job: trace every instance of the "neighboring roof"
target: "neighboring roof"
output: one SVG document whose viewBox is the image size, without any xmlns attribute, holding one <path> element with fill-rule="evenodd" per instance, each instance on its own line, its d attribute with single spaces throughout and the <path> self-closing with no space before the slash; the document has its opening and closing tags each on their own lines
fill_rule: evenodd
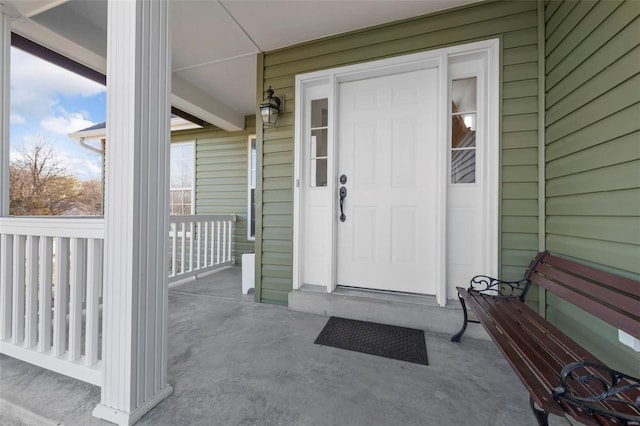
<svg viewBox="0 0 640 426">
<path fill-rule="evenodd" d="M 106 139 L 106 122 L 102 122 L 69 134 L 68 137 L 78 140 L 89 140 Z M 175 115 L 172 115 L 171 122 L 171 131 L 185 130 L 199 128 L 203 127 Z"/>
</svg>

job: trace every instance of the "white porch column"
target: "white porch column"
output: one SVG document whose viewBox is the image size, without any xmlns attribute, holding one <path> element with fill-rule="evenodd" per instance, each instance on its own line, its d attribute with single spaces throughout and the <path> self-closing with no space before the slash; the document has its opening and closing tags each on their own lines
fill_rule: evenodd
<svg viewBox="0 0 640 426">
<path fill-rule="evenodd" d="M 10 57 L 11 27 L 10 18 L 6 13 L 2 4 L 0 4 L 0 217 L 5 217 L 9 215 L 9 192 L 10 136 L 9 132 L 10 120 Z"/>
<path fill-rule="evenodd" d="M 94 416 L 122 425 L 132 424 L 173 391 L 167 380 L 168 190 L 171 61 L 170 14 L 168 0 L 108 0 L 106 189 L 105 194 L 105 241 L 103 331 L 103 380 L 100 404 L 93 411 Z"/>
</svg>

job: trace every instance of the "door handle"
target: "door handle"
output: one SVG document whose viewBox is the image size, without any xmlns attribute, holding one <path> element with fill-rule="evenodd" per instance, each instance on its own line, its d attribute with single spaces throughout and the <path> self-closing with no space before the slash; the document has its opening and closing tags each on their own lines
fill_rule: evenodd
<svg viewBox="0 0 640 426">
<path fill-rule="evenodd" d="M 344 205 L 344 201 L 347 195 L 347 188 L 342 186 L 339 190 L 339 199 L 340 213 L 341 213 L 339 218 L 341 222 L 345 222 L 346 220 L 346 216 L 343 209 Z"/>
</svg>

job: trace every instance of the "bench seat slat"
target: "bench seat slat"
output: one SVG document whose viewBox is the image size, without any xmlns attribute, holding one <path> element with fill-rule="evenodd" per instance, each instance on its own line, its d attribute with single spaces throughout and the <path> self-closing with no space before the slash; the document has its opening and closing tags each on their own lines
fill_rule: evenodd
<svg viewBox="0 0 640 426">
<path fill-rule="evenodd" d="M 532 395 L 536 403 L 544 409 L 552 413 L 562 415 L 564 411 L 557 402 L 550 397 L 549 389 L 544 385 L 531 369 L 524 367 L 523 363 L 517 363 L 517 360 L 522 360 L 521 356 L 514 347 L 510 345 L 509 340 L 505 335 L 494 323 L 489 314 L 482 309 L 474 309 L 475 314 L 485 327 L 487 331 L 497 345 L 500 350 L 527 389 Z M 459 288 L 460 296 L 464 298 L 467 303 L 472 306 L 479 307 L 474 297 L 465 289 Z"/>
<path fill-rule="evenodd" d="M 470 306 L 489 333 L 498 347 L 539 406 L 548 412 L 560 415 L 568 414 L 586 424 L 621 424 L 615 420 L 605 417 L 597 421 L 589 414 L 576 407 L 562 401 L 559 403 L 551 398 L 551 389 L 560 385 L 560 372 L 568 363 L 585 361 L 600 363 L 600 361 L 566 336 L 558 329 L 546 321 L 532 309 L 517 299 L 498 297 L 458 288 L 460 294 Z M 596 396 L 599 392 L 582 383 L 573 383 L 572 393 L 586 397 Z M 615 411 L 615 407 L 606 402 L 600 402 L 604 408 Z M 602 376 L 600 371 L 590 371 L 595 375 Z M 626 399 L 632 402 L 638 395 Z"/>
<path fill-rule="evenodd" d="M 529 363 L 528 367 L 534 369 L 547 388 L 552 389 L 560 386 L 560 373 L 567 364 L 574 362 L 591 362 L 595 364 L 602 364 L 602 362 L 565 335 L 553 325 L 547 322 L 536 312 L 527 305 L 516 299 L 485 296 L 474 294 L 474 299 L 484 302 L 483 307 L 505 330 L 512 344 L 523 354 L 528 354 Z M 582 383 L 576 383 L 579 388 L 572 388 L 574 394 L 586 397 L 594 397 L 598 395 L 600 390 L 596 391 Z M 629 402 L 633 402 L 640 394 L 631 390 L 624 395 Z M 604 400 L 601 406 L 612 411 L 616 411 L 615 407 Z M 607 380 L 601 371 L 595 370 L 589 370 L 595 375 Z M 537 359 L 532 356 L 533 351 L 539 355 Z M 543 362 L 547 368 L 540 368 Z M 496 307 L 491 307 L 491 303 L 495 303 Z M 515 324 L 509 327 L 506 323 Z"/>
<path fill-rule="evenodd" d="M 555 353 L 549 350 L 548 337 L 542 332 L 538 333 L 538 339 L 531 335 L 531 329 L 526 317 L 519 319 L 513 315 L 505 315 L 509 310 L 513 314 L 517 312 L 517 306 L 523 310 L 531 310 L 532 314 L 537 315 L 532 310 L 517 299 L 511 299 L 496 297 L 470 292 L 472 303 L 478 310 L 483 312 L 483 319 L 490 321 L 492 326 L 499 332 L 507 343 L 509 349 L 513 349 L 518 358 L 510 358 L 505 355 L 512 368 L 520 373 L 531 372 L 540 385 L 536 391 L 529 387 L 532 383 L 531 381 L 523 382 L 538 405 L 545 410 L 552 413 L 562 415 L 567 411 L 575 418 L 581 419 L 582 423 L 597 425 L 593 418 L 572 406 L 563 406 L 560 412 L 555 412 L 559 407 L 558 403 L 551 398 L 551 390 L 560 384 L 560 373 L 565 364 L 558 361 L 559 353 Z M 575 393 L 584 396 L 595 396 L 585 384 L 575 383 L 580 389 L 572 389 Z M 579 360 L 567 356 L 567 363 Z M 564 349 L 560 344 L 559 349 L 560 355 Z M 499 347 L 504 343 L 495 342 Z"/>
<path fill-rule="evenodd" d="M 524 298 L 506 297 L 482 290 L 474 289 L 474 279 L 468 289 L 457 287 L 465 313 L 465 321 L 460 331 L 451 340 L 459 342 L 468 322 L 466 304 L 471 309 L 492 338 L 537 405 L 546 412 L 561 415 L 569 415 L 580 422 L 589 425 L 620 425 L 626 422 L 603 414 L 607 412 L 630 419 L 640 418 L 640 410 L 635 403 L 640 400 L 638 380 L 630 377 L 629 381 L 615 382 L 614 394 L 604 398 L 603 392 L 608 390 L 615 373 L 589 352 L 524 303 Z M 522 281 L 536 284 L 578 307 L 635 337 L 640 338 L 640 282 L 621 277 L 542 252 L 537 254 L 529 266 Z M 544 415 L 534 409 L 541 425 L 546 421 Z M 564 371 L 572 371 L 571 375 L 563 380 Z M 561 394 L 556 402 L 554 388 Z M 495 283 L 486 289 L 492 290 Z M 528 286 L 522 294 L 527 294 Z M 624 389 L 620 394 L 615 391 Z M 573 366 L 571 370 L 564 369 Z"/>
</svg>

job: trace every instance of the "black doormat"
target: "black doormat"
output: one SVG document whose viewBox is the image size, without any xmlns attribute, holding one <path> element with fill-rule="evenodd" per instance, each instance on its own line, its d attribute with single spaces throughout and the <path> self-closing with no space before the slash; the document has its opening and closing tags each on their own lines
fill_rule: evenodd
<svg viewBox="0 0 640 426">
<path fill-rule="evenodd" d="M 316 344 L 376 355 L 420 364 L 428 365 L 428 361 L 424 334 L 422 330 L 348 319 L 336 317 L 330 317 L 327 323 L 315 341 Z"/>
</svg>

